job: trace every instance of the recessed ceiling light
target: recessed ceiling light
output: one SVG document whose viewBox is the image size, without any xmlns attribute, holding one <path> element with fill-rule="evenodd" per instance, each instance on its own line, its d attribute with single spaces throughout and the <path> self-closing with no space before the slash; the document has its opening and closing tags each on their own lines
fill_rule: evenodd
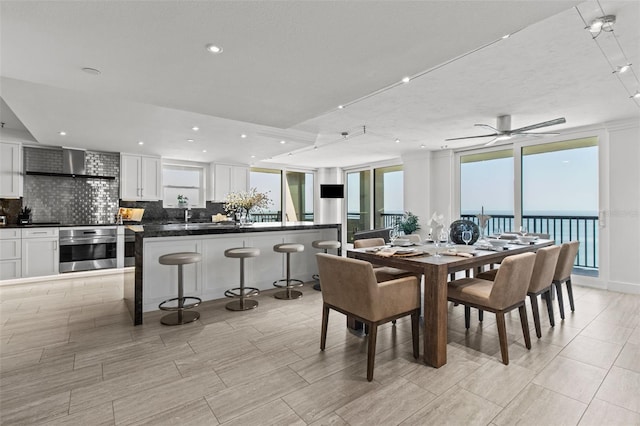
<svg viewBox="0 0 640 426">
<path fill-rule="evenodd" d="M 240 137 L 243 138 L 247 138 L 247 135 L 245 134 L 241 134 Z"/>
<path fill-rule="evenodd" d="M 223 48 L 213 44 L 208 44 L 206 47 L 207 51 L 214 54 L 218 54 L 223 52 Z"/>
<path fill-rule="evenodd" d="M 205 149 L 201 151 L 204 153 L 205 153 L 208 151 Z"/>
<path fill-rule="evenodd" d="M 194 139 L 187 139 L 187 142 L 194 142 Z"/>
<path fill-rule="evenodd" d="M 318 146 L 316 145 L 314 145 L 313 149 L 316 150 L 318 149 Z"/>
<path fill-rule="evenodd" d="M 396 138 L 395 141 L 395 143 L 400 143 L 400 139 Z"/>
<path fill-rule="evenodd" d="M 251 158 L 255 158 L 256 156 L 255 155 L 251 155 Z"/>
<path fill-rule="evenodd" d="M 340 105 L 339 104 L 338 109 L 343 109 L 344 107 L 344 105 Z"/>
<path fill-rule="evenodd" d="M 93 75 L 100 75 L 101 73 L 101 71 L 97 69 L 88 67 L 85 67 L 81 69 L 86 73 Z"/>
<path fill-rule="evenodd" d="M 420 148 L 423 149 L 426 147 L 423 143 L 421 146 L 420 144 Z"/>
<path fill-rule="evenodd" d="M 284 144 L 287 142 L 283 140 L 282 141 L 281 139 L 280 144 Z"/>
<path fill-rule="evenodd" d="M 404 83 L 406 83 L 410 82 L 411 78 L 407 76 L 401 79 L 403 80 L 400 80 Z"/>
<path fill-rule="evenodd" d="M 195 126 L 193 126 L 192 129 L 194 131 L 199 131 L 199 127 Z"/>
<path fill-rule="evenodd" d="M 510 37 L 511 34 L 506 34 L 502 36 L 502 39 L 506 39 Z"/>
<path fill-rule="evenodd" d="M 59 134 L 61 136 L 66 136 L 67 132 L 66 134 L 66 131 L 60 131 Z"/>
<path fill-rule="evenodd" d="M 138 141 L 139 146 L 140 145 L 144 145 L 144 142 L 142 141 Z"/>
<path fill-rule="evenodd" d="M 636 99 L 640 98 L 640 91 L 637 91 L 636 93 L 631 96 L 631 97 Z"/>
</svg>

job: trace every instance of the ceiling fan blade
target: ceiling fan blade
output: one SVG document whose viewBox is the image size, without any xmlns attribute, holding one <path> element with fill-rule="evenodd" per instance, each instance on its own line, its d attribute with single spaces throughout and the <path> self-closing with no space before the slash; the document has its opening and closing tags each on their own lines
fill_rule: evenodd
<svg viewBox="0 0 640 426">
<path fill-rule="evenodd" d="M 445 141 L 461 140 L 466 139 L 482 138 L 487 137 L 493 137 L 500 136 L 496 133 L 492 134 L 482 135 L 475 136 L 463 137 L 457 138 L 453 138 L 445 139 Z"/>
<path fill-rule="evenodd" d="M 496 132 L 497 133 L 499 132 L 498 129 L 495 128 L 489 125 L 485 124 L 474 124 L 474 126 L 481 127 L 485 127 L 490 129 Z"/>
<path fill-rule="evenodd" d="M 488 142 L 483 145 L 485 146 L 490 146 L 494 144 L 494 143 L 498 141 L 498 138 L 497 137 Z"/>
<path fill-rule="evenodd" d="M 566 119 L 564 117 L 558 118 L 553 120 L 542 122 L 528 126 L 523 127 L 509 131 L 510 132 L 504 132 L 511 134 L 520 133 L 536 129 L 556 125 L 566 123 Z"/>
<path fill-rule="evenodd" d="M 520 132 L 522 133 L 517 133 L 517 135 L 528 136 L 537 136 L 554 135 L 558 135 L 561 133 L 553 132 L 538 132 L 534 133 L 524 132 Z"/>
</svg>

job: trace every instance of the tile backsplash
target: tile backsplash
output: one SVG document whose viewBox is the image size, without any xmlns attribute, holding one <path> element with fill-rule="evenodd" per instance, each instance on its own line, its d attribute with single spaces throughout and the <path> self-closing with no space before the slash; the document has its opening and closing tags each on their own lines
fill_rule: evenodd
<svg viewBox="0 0 640 426">
<path fill-rule="evenodd" d="M 24 175 L 24 187 L 23 206 L 28 206 L 32 208 L 32 222 L 57 222 L 70 224 L 112 223 L 117 212 L 119 192 L 120 158 L 119 153 L 111 153 L 86 151 L 86 174 L 101 176 L 115 176 L 114 180 L 87 178 L 57 177 L 28 175 Z M 38 148 L 24 147 L 24 171 L 30 171 L 62 173 L 62 150 L 55 148 Z"/>
</svg>

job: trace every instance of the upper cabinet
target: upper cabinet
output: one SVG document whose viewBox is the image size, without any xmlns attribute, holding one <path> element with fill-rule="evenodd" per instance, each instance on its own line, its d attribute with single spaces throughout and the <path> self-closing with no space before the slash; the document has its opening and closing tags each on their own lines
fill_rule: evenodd
<svg viewBox="0 0 640 426">
<path fill-rule="evenodd" d="M 249 180 L 249 167 L 245 166 L 241 166 L 221 164 L 213 164 L 214 176 L 214 197 L 213 201 L 224 202 L 228 193 L 248 190 Z"/>
<path fill-rule="evenodd" d="M 121 174 L 121 199 L 127 201 L 154 201 L 162 199 L 161 170 L 161 159 L 158 157 L 145 156 L 126 154 L 121 154 L 121 162 L 120 166 Z"/>
<path fill-rule="evenodd" d="M 0 142 L 0 198 L 20 198 L 22 195 L 22 165 L 21 146 L 19 143 L 5 142 Z"/>
</svg>

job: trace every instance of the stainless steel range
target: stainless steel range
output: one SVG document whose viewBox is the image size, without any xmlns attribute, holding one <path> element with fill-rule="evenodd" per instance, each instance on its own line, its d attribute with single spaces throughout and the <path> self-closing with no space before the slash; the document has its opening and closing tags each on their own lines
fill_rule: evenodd
<svg viewBox="0 0 640 426">
<path fill-rule="evenodd" d="M 60 260 L 59 269 L 60 273 L 101 269 L 116 267 L 117 240 L 117 231 L 115 227 L 99 227 L 95 228 L 80 227 L 76 228 L 61 228 L 59 232 L 60 252 Z"/>
</svg>

